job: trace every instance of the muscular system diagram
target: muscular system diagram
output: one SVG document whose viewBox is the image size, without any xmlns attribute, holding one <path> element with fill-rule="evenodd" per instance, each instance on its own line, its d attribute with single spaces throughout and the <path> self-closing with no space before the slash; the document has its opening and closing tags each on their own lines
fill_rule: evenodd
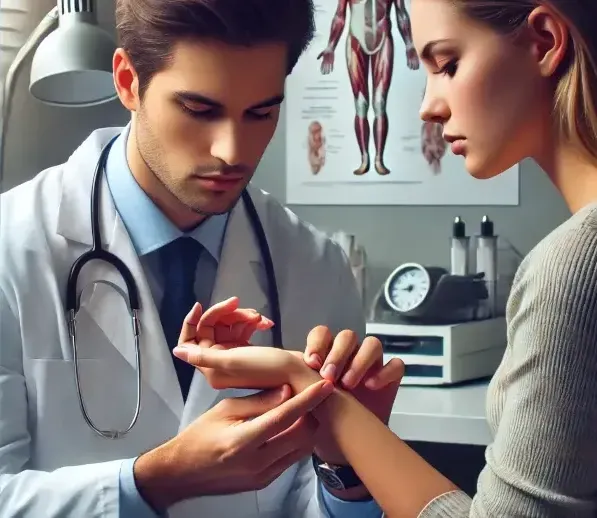
<svg viewBox="0 0 597 518">
<path fill-rule="evenodd" d="M 335 50 L 345 26 L 347 10 L 350 10 L 349 33 L 346 39 L 346 57 L 348 73 L 355 104 L 355 113 L 354 128 L 357 142 L 361 155 L 361 164 L 353 173 L 361 176 L 370 170 L 369 146 L 370 128 L 368 117 L 369 108 L 372 103 L 374 115 L 373 132 L 376 154 L 373 166 L 379 175 L 386 175 L 391 173 L 384 163 L 384 152 L 389 127 L 386 109 L 386 102 L 391 83 L 394 63 L 394 45 L 390 16 L 393 6 L 395 9 L 398 28 L 406 48 L 406 58 L 408 69 L 415 70 L 419 68 L 419 61 L 412 42 L 410 20 L 405 4 L 405 0 L 338 0 L 337 8 L 333 18 L 327 48 L 317 56 L 321 61 L 321 74 L 330 74 L 334 66 Z M 368 81 L 371 74 L 371 89 Z"/>
</svg>

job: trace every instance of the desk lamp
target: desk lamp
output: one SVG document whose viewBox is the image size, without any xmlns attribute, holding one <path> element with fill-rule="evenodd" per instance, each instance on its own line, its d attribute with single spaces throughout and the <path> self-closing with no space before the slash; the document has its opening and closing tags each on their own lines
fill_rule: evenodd
<svg viewBox="0 0 597 518">
<path fill-rule="evenodd" d="M 41 21 L 18 52 L 9 69 L 4 84 L 2 111 L 2 133 L 0 137 L 0 186 L 3 179 L 6 135 L 14 91 L 16 77 L 26 59 L 37 46 L 31 65 L 30 82 L 29 90 L 34 97 L 46 104 L 64 107 L 87 107 L 109 102 L 117 97 L 112 74 L 112 59 L 116 45 L 110 35 L 98 26 L 94 8 L 95 0 L 57 0 L 57 5 Z M 59 26 L 52 32 L 57 21 Z"/>
</svg>

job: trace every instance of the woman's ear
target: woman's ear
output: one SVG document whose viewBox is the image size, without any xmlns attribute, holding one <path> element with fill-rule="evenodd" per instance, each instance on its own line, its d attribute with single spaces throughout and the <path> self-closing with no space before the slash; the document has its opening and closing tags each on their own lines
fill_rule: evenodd
<svg viewBox="0 0 597 518">
<path fill-rule="evenodd" d="M 531 41 L 534 57 L 541 73 L 545 77 L 550 77 L 554 75 L 565 58 L 569 43 L 569 31 L 568 26 L 559 14 L 548 6 L 543 5 L 534 9 L 528 17 L 527 22 L 528 35 Z"/>
</svg>

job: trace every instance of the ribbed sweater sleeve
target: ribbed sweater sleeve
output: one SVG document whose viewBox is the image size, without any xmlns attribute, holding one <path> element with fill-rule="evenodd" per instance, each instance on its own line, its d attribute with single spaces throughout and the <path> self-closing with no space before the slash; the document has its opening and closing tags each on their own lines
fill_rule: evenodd
<svg viewBox="0 0 597 518">
<path fill-rule="evenodd" d="M 487 418 L 494 432 L 494 440 L 486 451 L 486 464 L 478 481 L 477 492 L 472 500 L 460 490 L 444 494 L 432 501 L 420 514 L 420 518 L 508 518 L 512 517 L 545 518 L 565 517 L 584 518 L 597 516 L 597 212 L 593 209 L 576 215 L 542 241 L 523 262 L 515 279 L 507 309 L 508 329 L 508 344 L 503 360 L 490 385 L 488 393 Z"/>
</svg>

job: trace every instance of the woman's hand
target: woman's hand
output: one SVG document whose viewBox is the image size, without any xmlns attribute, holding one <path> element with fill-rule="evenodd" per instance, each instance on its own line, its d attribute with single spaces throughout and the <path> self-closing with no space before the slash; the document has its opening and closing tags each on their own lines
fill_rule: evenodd
<svg viewBox="0 0 597 518">
<path fill-rule="evenodd" d="M 274 324 L 271 320 L 263 316 L 253 309 L 239 308 L 239 300 L 236 296 L 215 304 L 203 312 L 201 304 L 196 303 L 185 319 L 183 325 L 179 339 L 179 345 L 184 343 L 198 345 L 202 347 L 210 347 L 215 346 L 219 348 L 235 347 L 249 345 L 249 341 L 254 332 L 270 329 Z"/>
<path fill-rule="evenodd" d="M 239 308 L 239 300 L 236 296 L 214 305 L 203 313 L 201 304 L 196 303 L 185 319 L 178 342 L 178 347 L 228 349 L 226 348 L 250 345 L 249 341 L 254 332 L 268 329 L 273 326 L 273 322 L 252 309 Z M 223 377 L 223 373 L 212 369 L 199 368 L 212 387 L 221 389 L 226 387 L 230 380 Z"/>
<path fill-rule="evenodd" d="M 299 393 L 312 384 L 322 380 L 321 376 L 304 363 L 301 353 L 270 347 L 261 347 L 257 346 L 223 349 L 218 349 L 214 347 L 199 347 L 182 344 L 174 349 L 173 354 L 182 360 L 193 365 L 204 373 L 212 386 L 217 389 L 232 388 L 241 388 L 264 389 L 278 387 L 288 383 L 295 393 Z"/>
</svg>

